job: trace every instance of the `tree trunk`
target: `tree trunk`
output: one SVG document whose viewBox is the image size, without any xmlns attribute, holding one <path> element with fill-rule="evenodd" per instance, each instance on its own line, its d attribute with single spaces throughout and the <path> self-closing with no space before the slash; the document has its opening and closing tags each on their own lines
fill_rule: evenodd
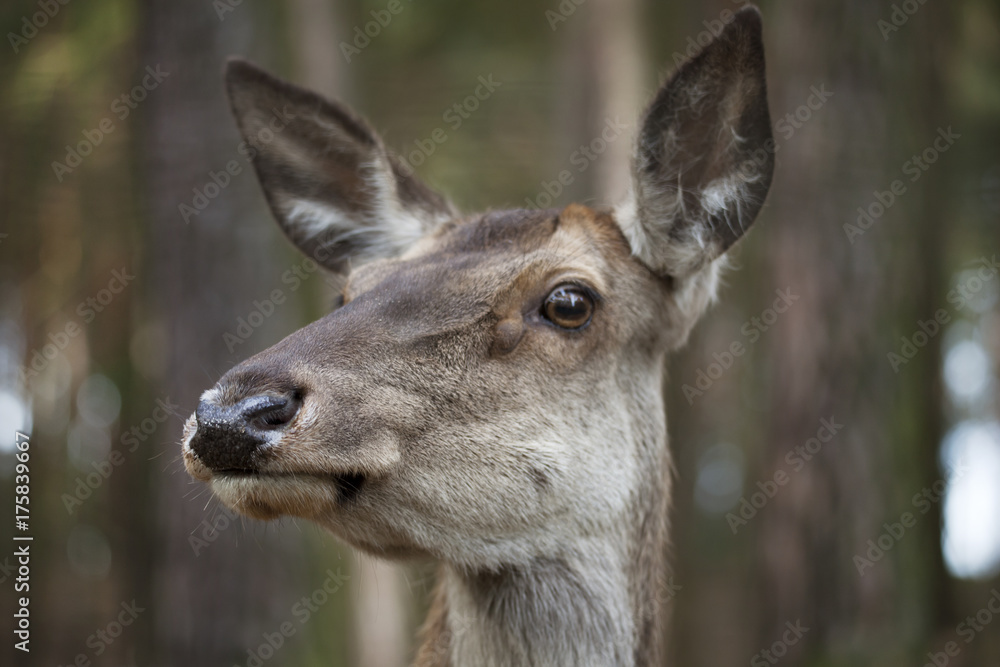
<svg viewBox="0 0 1000 667">
<path fill-rule="evenodd" d="M 818 654 L 843 662 L 855 651 L 882 665 L 920 658 L 916 651 L 934 626 L 931 617 L 942 609 L 939 502 L 924 516 L 910 498 L 937 479 L 936 453 L 941 434 L 937 344 L 903 368 L 893 368 L 887 356 L 899 348 L 895 330 L 910 335 L 918 321 L 941 307 L 940 220 L 934 173 L 913 186 L 900 166 L 933 139 L 940 114 L 935 104 L 912 105 L 913 98 L 936 99 L 942 92 L 933 67 L 915 66 L 904 35 L 888 45 L 876 27 L 883 8 L 859 1 L 832 4 L 809 1 L 792 6 L 771 29 L 784 39 L 772 41 L 777 119 L 791 110 L 801 127 L 780 147 L 777 186 L 771 199 L 768 265 L 775 288 L 789 287 L 801 297 L 767 336 L 773 379 L 771 421 L 761 479 L 770 479 L 769 471 L 786 470 L 791 480 L 760 514 L 759 552 L 763 569 L 759 590 L 764 592 L 756 644 L 766 648 L 782 636 L 786 623 L 800 620 L 810 631 L 789 653 L 799 656 Z M 820 110 L 801 110 L 814 90 L 824 88 L 833 94 Z M 821 427 L 824 419 L 842 426 L 826 444 Z M 848 50 L 841 39 L 859 25 L 874 27 L 856 33 Z M 858 223 L 860 206 L 876 221 L 866 229 Z M 907 87 L 897 82 L 914 68 L 922 74 Z M 892 632 L 898 641 L 886 645 L 879 632 Z M 907 184 L 905 193 L 891 193 L 896 181 Z M 820 449 L 811 461 L 799 453 L 812 449 Z M 915 526 L 905 525 L 904 512 L 914 517 Z"/>
<path fill-rule="evenodd" d="M 212 5 L 192 0 L 150 0 L 145 6 L 142 62 L 170 72 L 161 93 L 149 99 L 143 146 L 148 157 L 146 197 L 151 228 L 151 278 L 147 286 L 165 324 L 169 373 L 162 391 L 180 403 L 186 415 L 195 409 L 200 393 L 211 386 L 232 363 L 267 345 L 268 325 L 235 348 L 222 337 L 235 331 L 238 317 L 248 315 L 254 299 L 265 299 L 279 284 L 280 269 L 274 265 L 273 224 L 267 219 L 251 167 L 237 149 L 240 142 L 223 96 L 222 65 L 228 54 L 246 54 L 256 8 L 243 3 L 219 17 Z M 272 632 L 288 619 L 301 584 L 294 564 L 300 559 L 298 533 L 234 517 L 211 499 L 208 490 L 187 478 L 179 459 L 180 426 L 173 422 L 156 457 L 162 471 L 152 477 L 158 492 L 161 543 L 156 545 L 152 582 L 156 599 L 153 655 L 158 664 L 213 667 L 241 662 L 263 642 L 262 633 Z M 236 160 L 242 169 L 225 187 L 213 188 L 210 172 L 224 172 L 228 162 Z M 209 200 L 206 207 L 186 221 L 178 206 L 198 207 L 194 187 Z"/>
</svg>

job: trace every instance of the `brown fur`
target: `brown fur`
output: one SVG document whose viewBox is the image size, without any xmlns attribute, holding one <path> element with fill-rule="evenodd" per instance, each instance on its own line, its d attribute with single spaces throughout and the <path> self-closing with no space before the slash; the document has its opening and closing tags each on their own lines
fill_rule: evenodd
<svg viewBox="0 0 1000 667">
<path fill-rule="evenodd" d="M 229 89 L 240 128 L 252 135 L 268 108 L 283 104 L 293 120 L 280 138 L 263 147 L 254 164 L 276 216 L 290 238 L 327 267 L 345 274 L 343 306 L 232 369 L 209 391 L 185 428 L 185 466 L 233 509 L 261 519 L 290 514 L 315 520 L 355 547 L 386 558 L 431 557 L 443 563 L 416 665 L 661 665 L 670 590 L 666 553 L 671 472 L 662 393 L 665 354 L 681 345 L 714 294 L 720 255 L 755 218 L 770 178 L 771 162 L 742 169 L 742 160 L 769 139 L 759 15 L 745 9 L 714 43 L 670 80 L 649 110 L 641 132 L 631 201 L 611 212 L 573 204 L 560 210 L 493 212 L 459 218 L 443 199 L 401 172 L 380 141 L 352 112 L 241 63 L 229 68 Z M 545 299 L 562 287 L 593 306 L 580 328 L 562 328 L 546 314 Z M 259 398 L 292 401 L 293 409 L 275 423 L 236 421 L 229 432 L 223 417 Z"/>
</svg>

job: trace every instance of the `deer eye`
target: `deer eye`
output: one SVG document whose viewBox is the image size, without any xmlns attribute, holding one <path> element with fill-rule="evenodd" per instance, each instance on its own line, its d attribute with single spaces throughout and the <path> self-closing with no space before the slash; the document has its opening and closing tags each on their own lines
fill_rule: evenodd
<svg viewBox="0 0 1000 667">
<path fill-rule="evenodd" d="M 590 323 L 594 308 L 594 300 L 588 291 L 582 288 L 570 285 L 566 285 L 555 288 L 546 298 L 542 307 L 542 315 L 551 322 L 560 327 L 572 330 L 581 329 Z"/>
</svg>

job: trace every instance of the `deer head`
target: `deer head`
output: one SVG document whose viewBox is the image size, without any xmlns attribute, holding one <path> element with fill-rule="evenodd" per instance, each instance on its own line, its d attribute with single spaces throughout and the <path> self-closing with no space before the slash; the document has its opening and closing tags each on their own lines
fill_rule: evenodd
<svg viewBox="0 0 1000 667">
<path fill-rule="evenodd" d="M 743 9 L 712 43 L 678 70 L 656 94 L 641 123 L 633 162 L 631 194 L 617 209 L 597 210 L 574 204 L 559 210 L 511 210 L 465 215 L 404 170 L 368 125 L 343 106 L 271 76 L 242 60 L 228 63 L 225 82 L 240 132 L 258 148 L 253 163 L 272 212 L 289 239 L 319 264 L 345 277 L 342 304 L 331 313 L 231 369 L 206 393 L 185 427 L 183 454 L 190 475 L 209 484 L 223 503 L 249 516 L 266 519 L 288 514 L 315 520 L 355 547 L 383 557 L 429 556 L 447 563 L 451 607 L 477 605 L 477 595 L 509 595 L 529 606 L 543 601 L 517 593 L 519 584 L 550 575 L 602 603 L 581 611 L 569 624 L 606 628 L 617 647 L 587 654 L 579 640 L 563 654 L 537 645 L 523 657 L 545 665 L 597 655 L 636 660 L 651 621 L 642 617 L 646 584 L 664 558 L 669 463 L 662 391 L 664 356 L 682 343 L 712 297 L 725 252 L 754 222 L 769 188 L 773 162 L 759 13 Z M 457 665 L 462 647 L 485 654 L 491 639 L 470 635 L 446 649 Z M 587 568 L 601 568 L 601 581 L 586 581 Z M 265 133 L 278 115 L 284 127 Z"/>
</svg>

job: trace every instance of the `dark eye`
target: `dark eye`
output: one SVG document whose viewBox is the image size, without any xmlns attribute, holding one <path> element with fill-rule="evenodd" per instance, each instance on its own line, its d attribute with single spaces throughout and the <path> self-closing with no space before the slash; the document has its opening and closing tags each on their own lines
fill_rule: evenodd
<svg viewBox="0 0 1000 667">
<path fill-rule="evenodd" d="M 558 287 L 547 296 L 542 307 L 542 313 L 545 318 L 560 327 L 567 329 L 580 329 L 589 324 L 594 310 L 594 303 L 590 294 L 584 289 L 569 285 Z"/>
</svg>

